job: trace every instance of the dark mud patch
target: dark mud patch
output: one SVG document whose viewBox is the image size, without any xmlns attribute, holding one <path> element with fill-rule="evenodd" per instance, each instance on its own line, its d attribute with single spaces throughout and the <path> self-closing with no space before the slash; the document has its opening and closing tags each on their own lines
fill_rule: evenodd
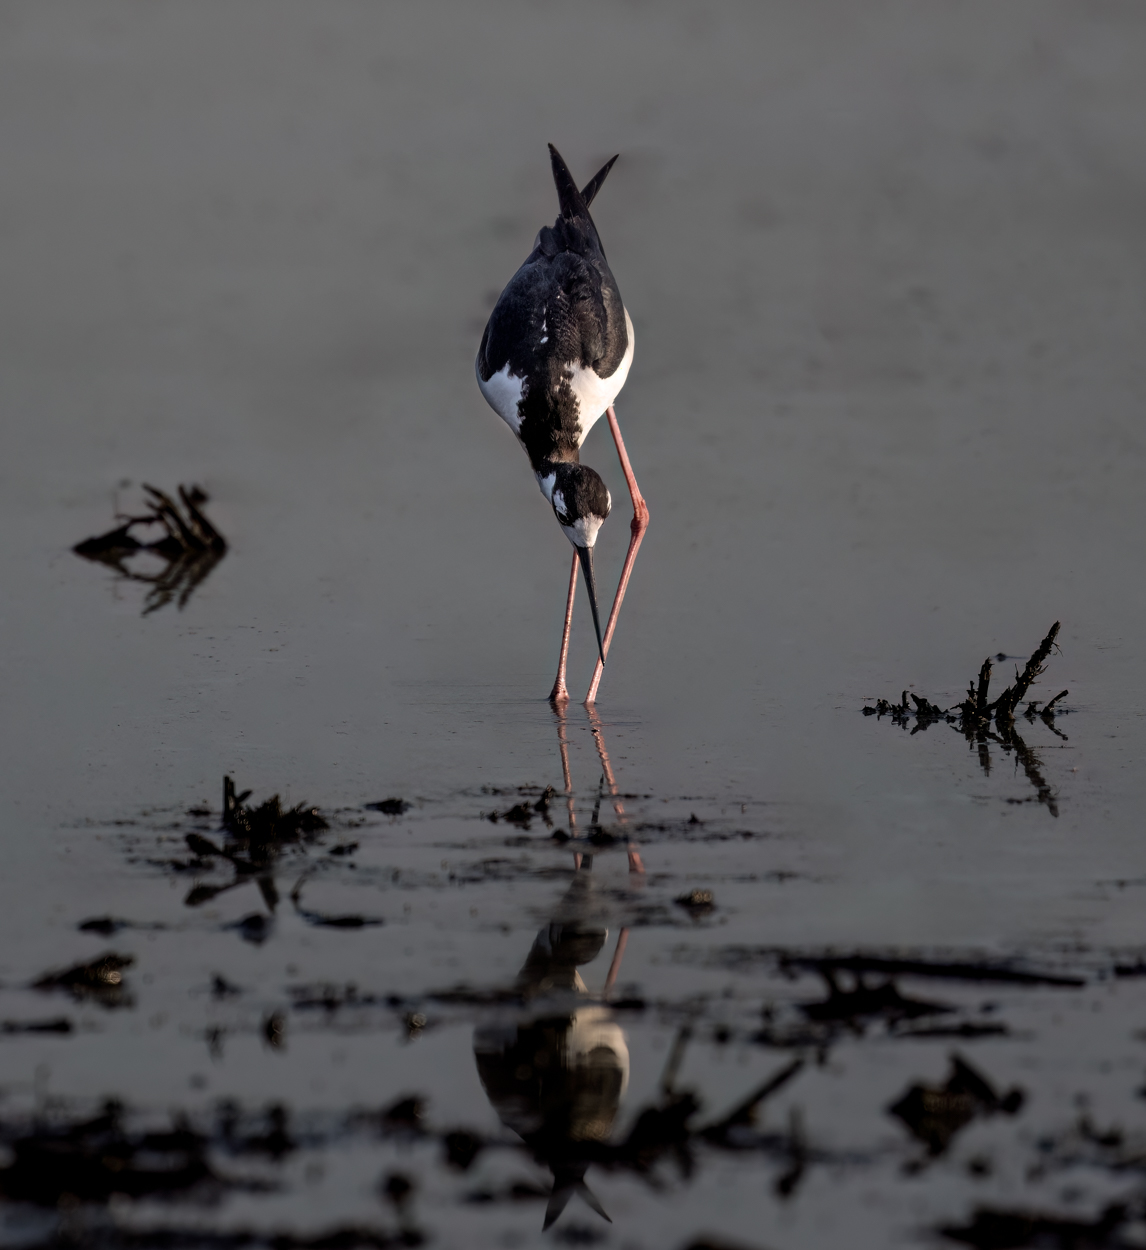
<svg viewBox="0 0 1146 1250">
<path fill-rule="evenodd" d="M 380 801 L 364 804 L 365 809 L 379 812 L 394 817 L 400 816 L 412 808 L 412 804 L 401 798 L 391 797 Z"/>
<path fill-rule="evenodd" d="M 1127 1240 L 1121 1235 L 1132 1217 L 1128 1206 L 1114 1203 L 1093 1220 L 1087 1220 L 986 1207 L 979 1207 L 966 1225 L 945 1224 L 938 1230 L 947 1240 L 974 1247 L 978 1250 L 1022 1250 L 1029 1247 L 1039 1250 L 1132 1250 L 1142 1244 L 1139 1239 Z"/>
<path fill-rule="evenodd" d="M 207 1140 L 180 1119 L 165 1131 L 125 1129 L 122 1105 L 111 1100 L 95 1117 L 71 1121 L 39 1119 L 32 1123 L 0 1123 L 0 1138 L 12 1153 L 11 1163 L 0 1169 L 0 1191 L 6 1199 L 50 1207 L 107 1202 L 115 1193 L 133 1197 L 181 1194 L 210 1182 L 220 1182 L 206 1159 Z"/>
<path fill-rule="evenodd" d="M 1024 1093 L 1017 1086 L 1004 1094 L 997 1092 L 990 1080 L 959 1055 L 951 1057 L 951 1072 L 942 1086 L 916 1082 L 888 1108 L 888 1113 L 901 1121 L 915 1138 L 925 1145 L 929 1156 L 936 1157 L 946 1152 L 956 1134 L 975 1119 L 997 1114 L 1016 1115 L 1024 1103 Z"/>
<path fill-rule="evenodd" d="M 180 1200 L 204 1208 L 229 1190 L 269 1196 L 282 1190 L 281 1165 L 300 1149 L 328 1146 L 360 1133 L 365 1123 L 376 1136 L 389 1132 L 384 1115 L 371 1121 L 349 1115 L 332 1124 L 307 1126 L 296 1132 L 288 1109 L 276 1104 L 257 1112 L 225 1100 L 207 1118 L 179 1110 L 161 1127 L 110 1099 L 91 1116 L 70 1116 L 59 1108 L 27 1117 L 0 1118 L 0 1140 L 10 1159 L 0 1170 L 0 1194 L 7 1203 L 20 1203 L 59 1212 L 59 1230 L 40 1240 L 24 1240 L 21 1244 L 38 1246 L 157 1247 L 301 1247 L 418 1246 L 425 1240 L 408 1211 L 415 1183 L 392 1173 L 383 1191 L 398 1214 L 393 1227 L 340 1224 L 331 1230 L 307 1236 L 268 1230 L 217 1231 L 180 1223 L 136 1228 L 120 1222 L 125 1200 Z"/>
<path fill-rule="evenodd" d="M 781 970 L 810 969 L 821 973 L 848 972 L 858 976 L 873 973 L 887 976 L 900 975 L 932 979 L 998 984 L 1054 986 L 1066 988 L 1078 988 L 1086 984 L 1086 978 L 1060 973 L 1024 968 L 1015 961 L 983 961 L 928 959 L 868 954 L 834 955 L 803 955 L 784 952 L 778 955 Z"/>
<path fill-rule="evenodd" d="M 61 971 L 46 973 L 32 983 L 32 988 L 41 991 L 64 991 L 77 1001 L 90 1001 L 109 1009 L 131 1007 L 134 1000 L 125 982 L 124 971 L 134 963 L 134 956 L 110 952 L 95 960 L 73 966 Z"/>
<path fill-rule="evenodd" d="M 108 916 L 91 918 L 80 922 L 76 927 L 80 932 L 97 934 L 103 936 L 113 936 L 117 933 L 125 930 L 162 931 L 166 926 L 155 923 L 144 923 Z"/>
<path fill-rule="evenodd" d="M 0 1036 L 56 1035 L 67 1036 L 74 1032 L 74 1026 L 67 1017 L 59 1017 L 45 1020 L 19 1021 L 8 1020 L 0 1022 Z"/>
</svg>

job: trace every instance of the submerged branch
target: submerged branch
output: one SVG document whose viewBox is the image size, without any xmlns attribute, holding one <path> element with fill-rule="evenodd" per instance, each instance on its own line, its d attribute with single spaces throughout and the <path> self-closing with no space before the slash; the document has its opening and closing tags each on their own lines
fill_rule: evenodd
<svg viewBox="0 0 1146 1250">
<path fill-rule="evenodd" d="M 175 600 L 181 610 L 193 593 L 227 552 L 227 542 L 201 510 L 208 496 L 197 486 L 177 488 L 184 511 L 166 493 L 144 483 L 150 511 L 138 516 L 117 514 L 119 525 L 112 530 L 77 544 L 73 549 L 76 554 L 113 568 L 122 579 L 147 583 L 151 588 L 146 597 L 143 614 L 148 615 Z M 129 568 L 126 561 L 144 551 L 166 562 L 165 568 L 156 573 L 145 573 Z M 141 541 L 132 531 L 141 527 L 161 527 L 162 536 L 151 541 Z"/>
<path fill-rule="evenodd" d="M 968 685 L 966 700 L 952 708 L 944 708 L 924 697 L 903 691 L 900 701 L 895 704 L 883 699 L 862 709 L 865 716 L 887 717 L 895 724 L 906 729 L 910 723 L 913 736 L 940 721 L 952 725 L 977 749 L 979 763 L 986 775 L 991 771 L 990 741 L 999 744 L 1006 753 L 1014 751 L 1016 760 L 1036 793 L 1036 800 L 1058 816 L 1056 796 L 1043 775 L 1038 757 L 1024 741 L 1015 726 L 1016 709 L 1037 679 L 1046 672 L 1046 661 L 1056 646 L 1061 623 L 1055 621 L 1020 673 L 1016 668 L 1014 684 L 1009 686 L 992 702 L 989 693 L 993 665 L 990 656 L 983 661 L 976 679 Z M 1065 712 L 1056 705 L 1070 692 L 1063 690 L 1042 706 L 1035 700 L 1029 701 L 1022 715 L 1032 724 L 1037 717 L 1060 738 L 1067 738 L 1055 725 L 1055 717 Z"/>
</svg>

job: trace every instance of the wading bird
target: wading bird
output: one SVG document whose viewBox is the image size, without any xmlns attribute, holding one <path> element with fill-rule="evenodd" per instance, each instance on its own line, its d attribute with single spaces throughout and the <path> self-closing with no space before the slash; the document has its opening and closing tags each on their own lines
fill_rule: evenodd
<svg viewBox="0 0 1146 1250">
<path fill-rule="evenodd" d="M 566 666 L 578 567 L 583 569 L 600 653 L 585 703 L 593 704 L 633 564 L 650 517 L 622 440 L 613 404 L 627 377 L 634 351 L 633 328 L 588 209 L 617 157 L 613 158 L 579 191 L 561 154 L 548 145 L 561 212 L 553 226 L 540 229 L 531 252 L 502 292 L 485 328 L 476 360 L 478 384 L 489 405 L 507 422 L 526 452 L 541 490 L 574 548 L 558 671 L 549 699 L 556 704 L 567 703 Z M 612 504 L 606 486 L 595 470 L 580 464 L 580 448 L 593 425 L 606 412 L 633 503 L 630 544 L 605 632 L 601 632 L 593 567 L 593 551 L 600 527 Z"/>
</svg>

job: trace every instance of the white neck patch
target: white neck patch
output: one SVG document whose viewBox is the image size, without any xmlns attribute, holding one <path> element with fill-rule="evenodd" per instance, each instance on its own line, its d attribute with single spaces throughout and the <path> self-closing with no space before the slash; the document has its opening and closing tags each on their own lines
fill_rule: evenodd
<svg viewBox="0 0 1146 1250">
<path fill-rule="evenodd" d="M 566 536 L 575 547 L 583 547 L 590 548 L 594 547 L 599 529 L 603 523 L 603 518 L 588 516 L 578 520 L 571 525 L 562 525 L 561 527 Z"/>
<path fill-rule="evenodd" d="M 556 473 L 552 473 L 543 477 L 538 473 L 537 479 L 541 492 L 549 503 L 553 504 L 553 497 L 556 480 Z"/>
</svg>

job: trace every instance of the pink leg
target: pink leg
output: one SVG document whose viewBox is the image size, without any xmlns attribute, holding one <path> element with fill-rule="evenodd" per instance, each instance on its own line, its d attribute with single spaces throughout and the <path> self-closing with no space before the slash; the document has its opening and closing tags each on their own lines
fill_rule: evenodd
<svg viewBox="0 0 1146 1250">
<path fill-rule="evenodd" d="M 634 562 L 649 523 L 649 511 L 635 478 L 621 435 L 614 408 L 610 406 L 607 410 L 607 415 L 623 471 L 629 488 L 634 510 L 634 515 L 631 524 L 631 538 L 603 641 L 603 651 L 607 657 L 616 623 Z M 603 671 L 603 661 L 598 657 L 591 684 L 585 699 L 586 706 L 594 704 Z"/>
<path fill-rule="evenodd" d="M 606 783 L 613 798 L 614 809 L 623 824 L 627 820 L 623 802 L 619 796 L 617 784 L 605 743 L 602 724 L 594 709 L 591 706 L 588 710 L 591 732 L 597 747 Z"/>
<path fill-rule="evenodd" d="M 556 706 L 554 712 L 557 722 L 558 740 L 563 772 L 570 836 L 577 836 L 577 826 L 574 795 L 569 759 L 564 704 Z M 581 862 L 580 854 L 574 854 L 574 867 L 579 870 Z"/>
<path fill-rule="evenodd" d="M 574 803 L 574 797 L 568 751 L 565 716 L 563 711 L 556 711 L 557 718 L 558 740 L 563 772 L 564 790 L 567 800 L 570 827 L 572 833 L 576 823 Z"/>
<path fill-rule="evenodd" d="M 629 928 L 625 927 L 620 930 L 614 955 L 609 968 L 603 993 L 605 997 L 611 992 L 619 972 L 628 938 Z"/>
<path fill-rule="evenodd" d="M 579 560 L 575 549 L 572 563 L 558 670 L 554 685 L 549 696 L 549 701 L 554 704 L 566 704 L 569 699 L 566 681 L 567 660 L 574 602 L 579 566 Z"/>
<path fill-rule="evenodd" d="M 627 826 L 628 821 L 623 802 L 620 796 L 604 739 L 603 726 L 593 707 L 589 706 L 588 713 L 592 733 L 596 743 L 606 782 L 613 800 L 614 809 L 622 826 Z M 628 845 L 628 866 L 631 873 L 644 874 L 645 870 L 636 844 L 630 841 Z"/>
</svg>

